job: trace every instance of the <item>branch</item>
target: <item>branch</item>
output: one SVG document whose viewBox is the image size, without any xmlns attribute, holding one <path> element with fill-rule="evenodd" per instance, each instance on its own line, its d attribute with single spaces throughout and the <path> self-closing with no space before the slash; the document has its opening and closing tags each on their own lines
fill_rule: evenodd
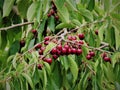
<svg viewBox="0 0 120 90">
<path fill-rule="evenodd" d="M 25 22 L 23 23 L 17 24 L 10 26 L 2 28 L 0 28 L 0 31 L 5 30 L 11 29 L 17 27 L 23 26 L 26 25 L 33 24 L 35 22 Z"/>
</svg>

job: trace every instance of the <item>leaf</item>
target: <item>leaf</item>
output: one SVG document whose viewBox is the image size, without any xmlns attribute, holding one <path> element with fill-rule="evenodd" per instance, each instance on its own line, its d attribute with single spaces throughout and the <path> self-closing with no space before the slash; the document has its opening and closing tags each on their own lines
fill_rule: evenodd
<svg viewBox="0 0 120 90">
<path fill-rule="evenodd" d="M 55 31 L 55 21 L 53 16 L 51 16 L 48 20 L 48 25 L 49 29 L 53 32 Z"/>
<path fill-rule="evenodd" d="M 95 4 L 95 0 L 90 0 L 88 4 L 87 9 L 91 11 L 94 9 Z"/>
<path fill-rule="evenodd" d="M 73 18 L 72 23 L 78 26 L 82 25 L 81 24 L 79 20 L 75 19 L 74 20 Z"/>
<path fill-rule="evenodd" d="M 29 49 L 33 47 L 34 46 L 35 38 L 31 40 L 29 45 L 28 48 Z"/>
<path fill-rule="evenodd" d="M 10 55 L 16 54 L 18 51 L 19 53 L 20 45 L 19 41 L 14 41 L 9 50 Z"/>
<path fill-rule="evenodd" d="M 63 2 L 58 0 L 55 1 L 57 2 L 55 2 L 58 12 L 60 19 L 65 23 L 69 23 L 70 22 L 69 18 L 69 14 L 68 9 L 65 7 L 64 2 L 66 0 L 63 0 Z"/>
<path fill-rule="evenodd" d="M 68 5 L 68 8 L 72 10 L 77 11 L 77 10 L 74 3 L 72 3 L 74 2 L 70 0 L 66 0 L 66 5 Z"/>
<path fill-rule="evenodd" d="M 43 84 L 43 88 L 45 89 L 47 85 L 47 78 L 46 71 L 43 67 L 43 79 L 44 77 Z"/>
<path fill-rule="evenodd" d="M 15 0 L 4 0 L 3 11 L 3 17 L 5 17 L 9 15 L 11 11 Z"/>
<path fill-rule="evenodd" d="M 90 11 L 83 8 L 79 8 L 79 14 L 80 14 L 85 17 L 86 20 L 92 22 L 93 20 L 93 16 L 91 12 Z"/>
<path fill-rule="evenodd" d="M 110 12 L 109 11 L 111 8 L 112 2 L 108 0 L 103 0 L 104 5 L 104 9 L 106 12 Z"/>
<path fill-rule="evenodd" d="M 10 87 L 11 89 L 9 82 L 6 82 L 6 90 L 11 90 Z"/>
<path fill-rule="evenodd" d="M 114 90 L 120 90 L 120 84 L 117 82 L 115 82 L 115 85 L 116 89 Z"/>
<path fill-rule="evenodd" d="M 32 21 L 34 18 L 37 12 L 37 7 L 38 9 L 39 2 L 35 2 L 31 4 L 28 9 L 27 13 L 27 17 L 28 21 Z"/>
<path fill-rule="evenodd" d="M 22 18 L 26 18 L 27 14 L 26 16 L 28 8 L 31 3 L 31 1 L 29 0 L 26 2 L 26 0 L 19 0 L 17 3 L 17 5 L 20 15 Z"/>
<path fill-rule="evenodd" d="M 30 85 L 33 90 L 34 90 L 34 86 L 31 78 L 28 74 L 24 73 L 22 73 L 22 75 L 27 81 Z"/>
<path fill-rule="evenodd" d="M 78 74 L 78 67 L 75 61 L 70 54 L 68 57 L 70 68 L 71 71 L 73 75 L 73 83 L 77 80 Z"/>
<path fill-rule="evenodd" d="M 50 65 L 46 62 L 44 62 L 45 68 L 49 76 L 51 73 L 51 69 Z"/>
<path fill-rule="evenodd" d="M 56 29 L 69 28 L 74 28 L 76 26 L 71 23 L 61 23 L 57 25 L 56 28 Z"/>
<path fill-rule="evenodd" d="M 50 7 L 49 4 L 50 6 L 50 1 L 46 0 L 42 1 L 43 3 L 43 8 L 44 14 L 42 15 L 46 15 Z"/>
<path fill-rule="evenodd" d="M 44 54 L 45 54 L 49 51 L 54 47 L 56 46 L 56 44 L 52 42 L 50 42 L 46 47 L 45 52 L 44 50 Z"/>
</svg>

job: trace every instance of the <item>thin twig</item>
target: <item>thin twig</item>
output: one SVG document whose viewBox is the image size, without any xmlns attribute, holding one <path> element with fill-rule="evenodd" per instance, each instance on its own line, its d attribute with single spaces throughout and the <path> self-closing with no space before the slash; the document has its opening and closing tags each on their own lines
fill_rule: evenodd
<svg viewBox="0 0 120 90">
<path fill-rule="evenodd" d="M 5 30 L 11 29 L 17 27 L 23 26 L 26 25 L 33 24 L 35 22 L 23 22 L 25 23 L 16 24 L 11 26 L 0 28 L 0 31 Z"/>
</svg>

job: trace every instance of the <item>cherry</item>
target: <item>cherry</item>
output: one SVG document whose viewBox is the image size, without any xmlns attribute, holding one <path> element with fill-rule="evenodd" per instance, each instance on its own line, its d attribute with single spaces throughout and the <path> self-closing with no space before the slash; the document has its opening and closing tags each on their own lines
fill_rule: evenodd
<svg viewBox="0 0 120 90">
<path fill-rule="evenodd" d="M 43 51 L 41 50 L 37 51 L 39 52 L 39 55 L 43 55 Z"/>
<path fill-rule="evenodd" d="M 50 64 L 52 63 L 52 59 L 50 58 L 45 58 L 44 61 Z"/>
<path fill-rule="evenodd" d="M 102 58 L 107 57 L 107 53 L 103 52 L 105 53 L 102 53 Z"/>
<path fill-rule="evenodd" d="M 79 39 L 83 40 L 85 37 L 83 33 L 79 34 L 78 35 Z"/>
<path fill-rule="evenodd" d="M 62 48 L 61 50 L 57 49 L 57 54 L 58 56 L 62 54 L 61 53 Z"/>
<path fill-rule="evenodd" d="M 82 49 L 77 49 L 77 53 L 76 51 L 77 55 L 83 54 L 82 53 Z"/>
<path fill-rule="evenodd" d="M 67 52 L 69 54 L 73 53 L 72 52 L 71 48 L 69 48 Z"/>
<path fill-rule="evenodd" d="M 45 50 L 45 47 L 43 47 L 39 48 L 43 51 Z"/>
<path fill-rule="evenodd" d="M 58 57 L 58 55 L 55 54 L 51 56 L 54 58 L 55 59 L 59 58 Z"/>
<path fill-rule="evenodd" d="M 25 40 L 20 40 L 20 46 L 23 47 L 25 46 Z"/>
<path fill-rule="evenodd" d="M 60 54 L 66 54 L 67 53 L 67 49 L 63 47 L 62 49 L 62 53 Z"/>
<path fill-rule="evenodd" d="M 51 50 L 51 54 L 56 54 L 57 52 L 57 48 L 54 48 Z"/>
<path fill-rule="evenodd" d="M 79 42 L 80 45 L 85 43 L 81 40 Z"/>
<path fill-rule="evenodd" d="M 90 60 L 91 59 L 91 55 L 89 53 L 86 57 L 86 59 Z"/>
<path fill-rule="evenodd" d="M 37 49 L 41 48 L 42 45 L 40 43 L 36 45 L 35 48 Z"/>
<path fill-rule="evenodd" d="M 72 36 L 72 40 L 76 40 L 78 38 L 76 36 Z"/>
<path fill-rule="evenodd" d="M 76 54 L 77 51 L 76 48 L 72 48 L 72 49 L 71 53 L 74 54 Z"/>
<path fill-rule="evenodd" d="M 71 38 L 73 37 L 69 35 L 67 38 L 69 40 L 74 40 Z"/>
<path fill-rule="evenodd" d="M 112 60 L 110 58 L 106 56 L 107 57 L 102 58 L 105 60 L 103 61 L 109 62 Z"/>
<path fill-rule="evenodd" d="M 49 41 L 45 41 L 44 44 L 44 45 L 48 45 L 49 43 Z"/>
<path fill-rule="evenodd" d="M 43 39 L 46 41 L 50 40 L 50 38 L 51 37 L 47 36 Z"/>
<path fill-rule="evenodd" d="M 42 64 L 38 64 L 37 66 L 39 70 L 40 69 L 41 70 L 43 66 Z"/>
<path fill-rule="evenodd" d="M 60 43 L 58 46 L 57 44 L 57 49 L 62 50 L 62 45 Z"/>
<path fill-rule="evenodd" d="M 50 11 L 51 16 L 52 15 L 56 14 L 55 13 L 55 12 L 52 8 Z"/>
<path fill-rule="evenodd" d="M 37 30 L 33 29 L 32 32 L 34 34 L 38 33 L 37 32 Z"/>
<path fill-rule="evenodd" d="M 58 20 L 59 18 L 59 16 L 57 15 L 55 15 L 55 19 Z"/>
<path fill-rule="evenodd" d="M 47 16 L 50 17 L 51 15 L 51 13 L 48 13 Z"/>
<path fill-rule="evenodd" d="M 95 30 L 95 34 L 98 35 L 98 30 Z"/>
<path fill-rule="evenodd" d="M 65 44 L 64 47 L 65 48 L 68 50 L 69 49 L 69 45 Z"/>
<path fill-rule="evenodd" d="M 95 52 L 91 51 L 89 52 L 90 56 L 94 57 L 95 56 Z"/>
</svg>

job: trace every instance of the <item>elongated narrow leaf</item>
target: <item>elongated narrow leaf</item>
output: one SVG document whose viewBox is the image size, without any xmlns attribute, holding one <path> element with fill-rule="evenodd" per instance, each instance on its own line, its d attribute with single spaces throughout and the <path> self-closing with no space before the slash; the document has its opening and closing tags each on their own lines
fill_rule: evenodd
<svg viewBox="0 0 120 90">
<path fill-rule="evenodd" d="M 4 0 L 3 11 L 3 17 L 5 17 L 9 15 L 11 11 L 15 0 Z"/>
<path fill-rule="evenodd" d="M 70 65 L 70 69 L 73 75 L 73 79 L 74 77 L 73 82 L 74 83 L 75 82 L 78 76 L 78 67 L 75 61 L 72 57 L 73 56 L 68 56 L 69 63 Z"/>
<path fill-rule="evenodd" d="M 28 74 L 24 73 L 22 73 L 22 75 L 27 81 L 30 85 L 33 90 L 34 88 L 34 86 L 31 78 Z"/>
</svg>

